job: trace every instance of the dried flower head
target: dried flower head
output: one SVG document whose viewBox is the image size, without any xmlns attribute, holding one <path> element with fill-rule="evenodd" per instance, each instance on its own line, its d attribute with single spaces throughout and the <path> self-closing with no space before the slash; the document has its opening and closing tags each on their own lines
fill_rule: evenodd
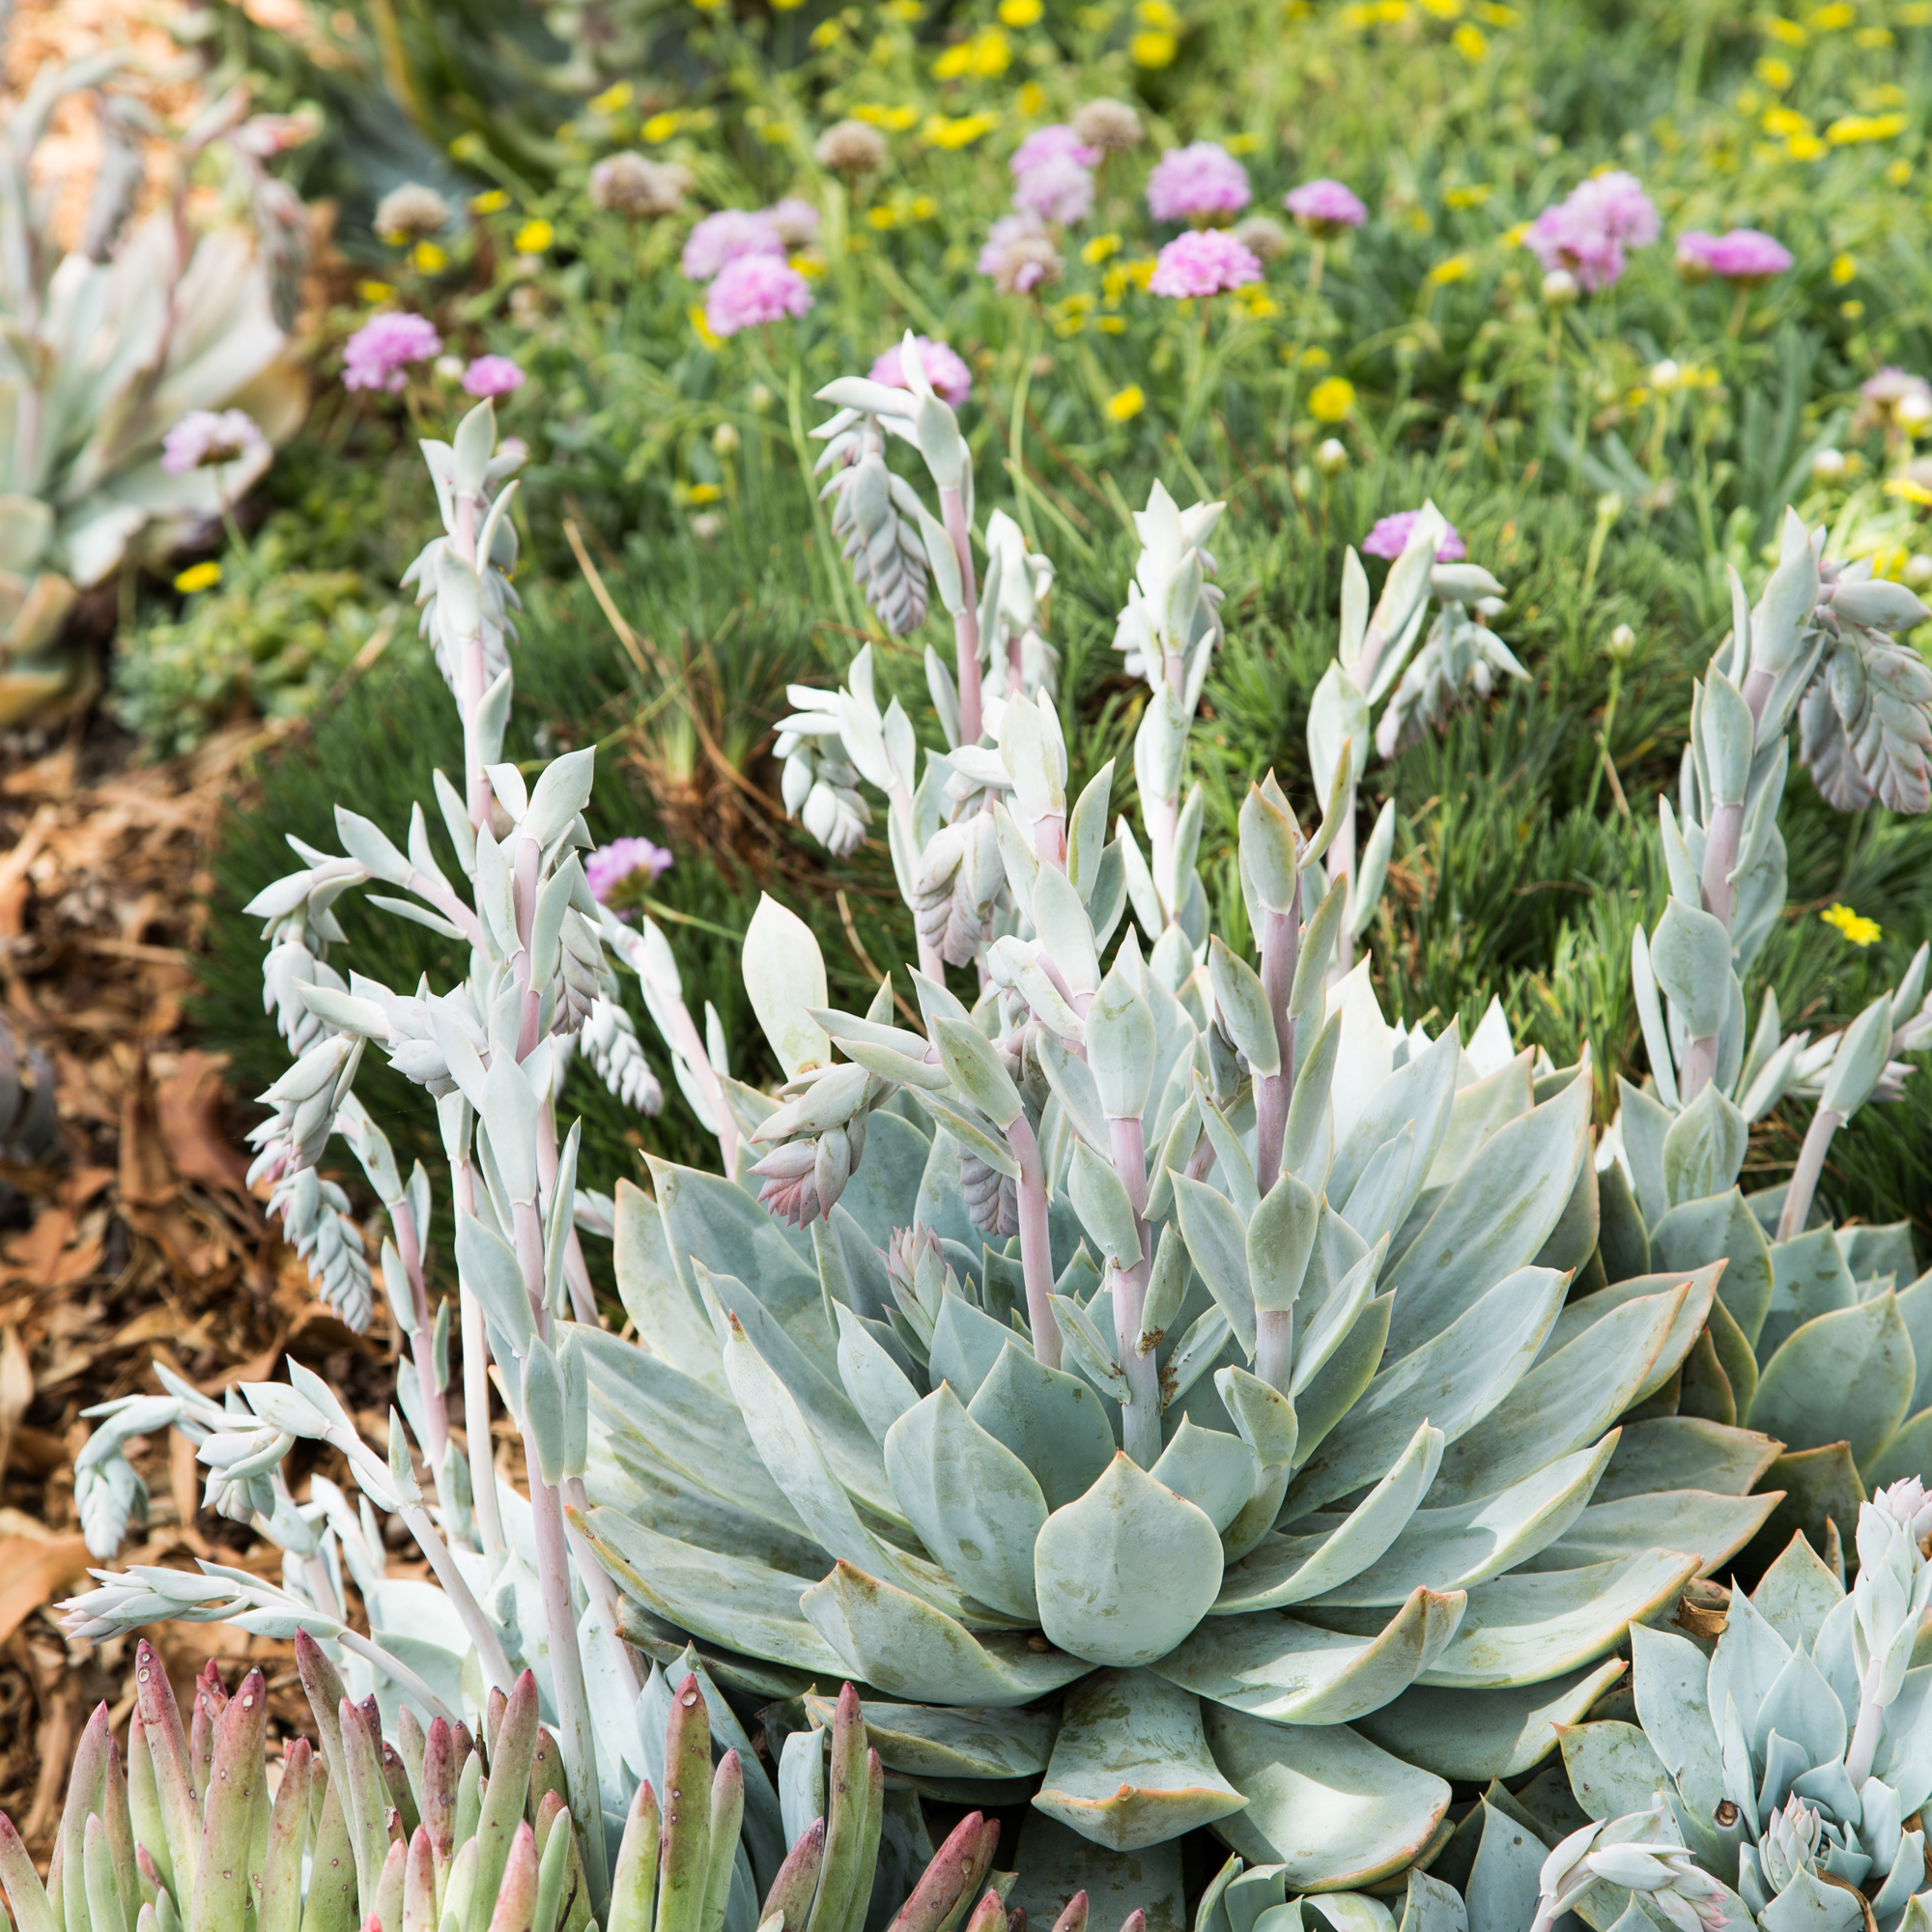
<svg viewBox="0 0 1932 1932">
<path fill-rule="evenodd" d="M 1281 258 L 1287 253 L 1290 242 L 1288 231 L 1273 217 L 1264 214 L 1246 216 L 1230 231 L 1234 238 L 1264 263 Z"/>
<path fill-rule="evenodd" d="M 163 440 L 161 466 L 169 474 L 182 475 L 200 469 L 233 464 L 265 444 L 265 435 L 252 418 L 240 409 L 221 412 L 192 411 L 169 431 Z"/>
<path fill-rule="evenodd" d="M 399 392 L 405 384 L 404 371 L 409 365 L 435 356 L 441 349 L 441 340 L 433 325 L 424 317 L 411 312 L 380 313 L 350 337 L 345 347 L 344 384 L 347 388 Z"/>
<path fill-rule="evenodd" d="M 678 213 L 694 184 L 690 172 L 679 164 L 655 162 L 634 151 L 623 151 L 605 157 L 592 167 L 588 186 L 590 200 L 598 209 L 634 217 L 659 217 Z"/>
<path fill-rule="evenodd" d="M 705 324 L 716 336 L 728 337 L 749 327 L 803 316 L 813 304 L 807 279 L 780 257 L 768 254 L 748 254 L 724 264 L 706 296 Z"/>
<path fill-rule="evenodd" d="M 1147 185 L 1147 203 L 1155 219 L 1175 221 L 1220 213 L 1233 213 L 1248 204 L 1252 194 L 1246 170 L 1218 143 L 1199 141 L 1164 154 L 1151 172 Z"/>
<path fill-rule="evenodd" d="M 972 375 L 965 362 L 948 344 L 921 336 L 914 338 L 920 366 L 932 388 L 949 406 L 956 410 L 965 402 L 972 389 Z M 910 389 L 902 365 L 902 345 L 895 345 L 877 356 L 868 373 L 870 381 L 894 387 Z"/>
<path fill-rule="evenodd" d="M 1367 217 L 1367 207 L 1345 184 L 1325 178 L 1302 184 L 1284 196 L 1284 206 L 1309 233 L 1324 239 L 1362 225 Z"/>
<path fill-rule="evenodd" d="M 814 147 L 814 156 L 822 166 L 849 180 L 857 180 L 883 170 L 890 153 L 884 134 L 877 128 L 861 121 L 846 119 L 834 124 L 821 134 Z"/>
<path fill-rule="evenodd" d="M 442 196 L 431 187 L 414 183 L 403 185 L 383 197 L 376 211 L 374 225 L 379 237 L 392 242 L 412 242 L 443 231 L 450 219 L 450 209 Z"/>
<path fill-rule="evenodd" d="M 1057 248 L 1045 233 L 1039 216 L 1029 210 L 996 219 L 977 262 L 979 271 L 992 278 L 1002 293 L 1028 293 L 1058 280 L 1065 267 Z"/>
<path fill-rule="evenodd" d="M 1162 248 L 1148 285 L 1151 294 L 1172 298 L 1200 298 L 1234 290 L 1261 280 L 1262 267 L 1254 254 L 1230 233 L 1218 230 L 1200 230 L 1180 235 Z"/>
<path fill-rule="evenodd" d="M 1140 117 L 1130 105 L 1112 99 L 1099 98 L 1083 104 L 1074 114 L 1070 126 L 1079 142 L 1103 156 L 1127 152 L 1142 141 L 1144 131 Z"/>
</svg>

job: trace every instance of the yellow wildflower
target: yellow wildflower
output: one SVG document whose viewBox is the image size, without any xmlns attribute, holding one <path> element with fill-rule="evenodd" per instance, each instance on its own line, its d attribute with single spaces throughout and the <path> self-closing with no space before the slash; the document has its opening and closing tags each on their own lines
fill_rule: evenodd
<svg viewBox="0 0 1932 1932">
<path fill-rule="evenodd" d="M 1843 285 L 1854 280 L 1858 272 L 1856 259 L 1850 254 L 1841 252 L 1833 258 L 1830 266 L 1830 277 L 1834 284 Z"/>
<path fill-rule="evenodd" d="M 1861 90 L 1856 98 L 1858 107 L 1862 111 L 1875 112 L 1906 106 L 1907 97 L 1905 90 L 1896 84 L 1887 83 Z"/>
<path fill-rule="evenodd" d="M 825 273 L 827 265 L 823 257 L 815 250 L 803 250 L 789 256 L 787 264 L 795 272 L 808 279 L 816 279 Z"/>
<path fill-rule="evenodd" d="M 972 43 L 972 72 L 980 78 L 996 78 L 1005 73 L 1011 61 L 1011 47 L 1007 36 L 996 28 L 989 27 L 975 37 Z"/>
<path fill-rule="evenodd" d="M 1477 17 L 1487 24 L 1497 29 L 1510 29 L 1520 24 L 1521 16 L 1517 11 L 1505 5 L 1493 4 L 1493 0 L 1479 0 L 1473 10 Z"/>
<path fill-rule="evenodd" d="M 1493 190 L 1490 184 L 1463 185 L 1449 189 L 1444 196 L 1445 204 L 1451 209 L 1463 210 L 1481 207 L 1491 198 Z"/>
<path fill-rule="evenodd" d="M 1259 135 L 1246 131 L 1228 136 L 1222 144 L 1228 153 L 1238 156 L 1256 153 L 1261 145 Z"/>
<path fill-rule="evenodd" d="M 554 239 L 554 229 L 549 221 L 539 218 L 525 222 L 517 231 L 513 244 L 517 252 L 525 254 L 541 254 L 551 247 Z"/>
<path fill-rule="evenodd" d="M 1462 0 L 1422 0 L 1423 10 L 1439 19 L 1452 20 L 1459 19 L 1463 12 Z"/>
<path fill-rule="evenodd" d="M 1855 43 L 1862 48 L 1880 50 L 1895 44 L 1895 37 L 1889 28 L 1881 26 L 1872 26 L 1859 29 L 1853 36 Z"/>
<path fill-rule="evenodd" d="M 1522 221 L 1515 224 L 1505 231 L 1502 240 L 1505 246 L 1516 247 L 1522 244 L 1532 225 L 1530 221 Z"/>
<path fill-rule="evenodd" d="M 701 506 L 719 500 L 724 493 L 719 485 L 707 482 L 701 482 L 686 486 L 681 493 L 685 503 L 695 506 Z"/>
<path fill-rule="evenodd" d="M 1878 923 L 1867 917 L 1860 915 L 1844 903 L 1835 903 L 1820 915 L 1822 922 L 1834 927 L 1851 943 L 1861 948 L 1867 948 L 1883 936 Z"/>
<path fill-rule="evenodd" d="M 1029 119 L 1037 118 L 1043 110 L 1046 102 L 1045 91 L 1037 81 L 1029 80 L 1022 85 L 1018 99 L 1018 110 L 1022 117 Z"/>
<path fill-rule="evenodd" d="M 448 258 L 446 252 L 434 242 L 424 241 L 416 243 L 411 251 L 411 260 L 415 269 L 424 273 L 437 273 L 447 266 Z"/>
<path fill-rule="evenodd" d="M 1761 125 L 1766 132 L 1776 139 L 1783 139 L 1811 131 L 1811 124 L 1807 117 L 1790 108 L 1781 105 L 1769 108 L 1762 117 Z"/>
<path fill-rule="evenodd" d="M 1297 357 L 1293 348 L 1283 350 L 1282 355 L 1283 361 L 1298 360 L 1301 366 L 1310 370 L 1318 371 L 1328 367 L 1331 359 L 1326 350 L 1316 344 L 1301 352 Z"/>
<path fill-rule="evenodd" d="M 1319 422 L 1329 425 L 1340 423 L 1350 414 L 1355 401 L 1355 392 L 1352 385 L 1347 379 L 1337 376 L 1328 378 L 1318 384 L 1309 393 L 1308 404 L 1310 414 Z"/>
<path fill-rule="evenodd" d="M 809 38 L 810 44 L 816 50 L 825 50 L 836 46 L 843 37 L 843 28 L 837 18 L 829 18 L 819 22 L 812 30 Z"/>
<path fill-rule="evenodd" d="M 221 580 L 223 566 L 216 560 L 204 560 L 183 570 L 174 578 L 174 589 L 186 595 L 212 587 Z"/>
<path fill-rule="evenodd" d="M 993 112 L 982 112 L 956 118 L 935 115 L 928 118 L 923 130 L 923 137 L 937 147 L 947 150 L 955 150 L 971 145 L 998 126 L 999 116 Z"/>
<path fill-rule="evenodd" d="M 1762 23 L 1764 32 L 1771 38 L 1786 45 L 1800 47 L 1805 45 L 1809 37 L 1805 28 L 1796 21 L 1774 15 L 1766 18 Z"/>
<path fill-rule="evenodd" d="M 1459 254 L 1446 258 L 1432 267 L 1424 277 L 1430 286 L 1440 286 L 1466 278 L 1472 270 L 1473 263 L 1469 254 Z"/>
<path fill-rule="evenodd" d="M 1148 31 L 1134 35 L 1128 43 L 1130 58 L 1136 66 L 1151 70 L 1164 69 L 1172 64 L 1178 52 L 1178 41 L 1171 32 Z"/>
<path fill-rule="evenodd" d="M 510 198 L 502 189 L 491 189 L 480 192 L 472 197 L 469 205 L 472 213 L 481 215 L 486 215 L 499 212 L 508 207 Z"/>
<path fill-rule="evenodd" d="M 1900 25 L 1913 27 L 1921 27 L 1932 25 L 1932 4 L 1928 4 L 1928 0 L 1910 0 L 1910 4 L 1898 7 L 1895 16 Z"/>
<path fill-rule="evenodd" d="M 1108 417 L 1117 422 L 1125 422 L 1141 412 L 1146 404 L 1143 389 L 1138 384 L 1129 384 L 1117 392 L 1107 400 L 1104 409 Z"/>
<path fill-rule="evenodd" d="M 1124 265 L 1127 274 L 1137 288 L 1146 289 L 1157 264 L 1156 257 L 1146 257 L 1129 261 Z"/>
<path fill-rule="evenodd" d="M 863 103 L 852 109 L 854 118 L 889 131 L 903 132 L 913 128 L 918 122 L 918 109 L 908 105 L 891 106 L 879 103 Z"/>
<path fill-rule="evenodd" d="M 1807 131 L 1792 136 L 1786 145 L 1786 152 L 1790 157 L 1801 162 L 1814 160 L 1827 152 L 1825 142 L 1813 133 Z"/>
<path fill-rule="evenodd" d="M 1150 28 L 1171 32 L 1179 30 L 1181 18 L 1168 0 L 1138 0 L 1135 10 L 1136 16 L 1143 25 Z"/>
<path fill-rule="evenodd" d="M 689 307 L 688 317 L 696 335 L 706 349 L 714 352 L 722 347 L 722 339 L 714 334 L 708 324 L 703 305 L 698 304 Z"/>
<path fill-rule="evenodd" d="M 649 117 L 643 122 L 640 130 L 643 139 L 648 143 L 659 144 L 668 139 L 679 130 L 682 124 L 682 116 L 674 112 L 660 112 Z"/>
<path fill-rule="evenodd" d="M 630 104 L 634 97 L 634 90 L 630 82 L 621 79 L 591 99 L 587 104 L 590 111 L 596 114 L 609 116 L 617 114 Z"/>
<path fill-rule="evenodd" d="M 1122 245 L 1120 235 L 1109 233 L 1094 237 L 1085 243 L 1080 252 L 1080 259 L 1089 266 L 1097 266 L 1119 251 Z"/>
<path fill-rule="evenodd" d="M 392 298 L 395 293 L 393 286 L 384 281 L 366 279 L 356 283 L 356 294 L 361 300 L 372 305 L 380 304 Z"/>
<path fill-rule="evenodd" d="M 1452 43 L 1458 52 L 1472 63 L 1480 61 L 1488 51 L 1488 42 L 1482 31 L 1470 23 L 1464 22 L 1457 27 L 1451 37 Z"/>
<path fill-rule="evenodd" d="M 1845 0 L 1832 0 L 1832 3 L 1815 9 L 1808 14 L 1806 24 L 1814 31 L 1822 33 L 1836 31 L 1851 26 L 1856 18 L 1856 10 Z"/>
<path fill-rule="evenodd" d="M 921 0 L 888 0 L 883 10 L 890 18 L 905 24 L 916 24 L 924 17 L 925 9 Z"/>
<path fill-rule="evenodd" d="M 931 219 L 938 213 L 938 205 L 932 196 L 924 194 L 915 195 L 907 204 L 905 212 L 908 220 L 923 221 Z"/>
<path fill-rule="evenodd" d="M 1880 115 L 1851 115 L 1841 117 L 1831 124 L 1826 130 L 1826 138 L 1832 145 L 1839 146 L 1889 139 L 1904 131 L 1908 121 L 1904 113 L 1895 112 Z"/>
<path fill-rule="evenodd" d="M 1775 56 L 1767 56 L 1760 59 L 1752 69 L 1756 78 L 1767 87 L 1779 91 L 1789 88 L 1795 81 L 1795 71 L 1787 62 Z"/>
<path fill-rule="evenodd" d="M 1885 173 L 1885 178 L 1889 185 L 1902 188 L 1910 183 L 1912 171 L 1910 160 L 1900 157 L 1888 164 Z"/>
<path fill-rule="evenodd" d="M 1100 331 L 1111 334 L 1118 334 L 1123 331 L 1126 326 L 1125 320 L 1120 316 L 1108 314 L 1095 317 L 1092 326 Z"/>
<path fill-rule="evenodd" d="M 896 225 L 897 215 L 894 208 L 886 204 L 873 207 L 867 211 L 866 218 L 869 226 L 876 230 L 883 231 L 889 230 Z"/>
<path fill-rule="evenodd" d="M 1000 20 L 1009 28 L 1022 29 L 1037 24 L 1043 15 L 1042 0 L 1001 0 L 997 10 Z"/>
<path fill-rule="evenodd" d="M 1236 299 L 1244 314 L 1251 319 L 1265 320 L 1280 314 L 1279 305 L 1269 297 L 1262 284 L 1257 283 L 1247 285 L 1236 292 Z"/>
<path fill-rule="evenodd" d="M 1863 302 L 1856 298 L 1839 303 L 1839 314 L 1848 321 L 1856 321 L 1862 317 L 1864 310 Z"/>
<path fill-rule="evenodd" d="M 963 78 L 969 71 L 972 63 L 972 53 L 969 42 L 958 42 L 944 49 L 933 61 L 931 71 L 935 78 L 944 81 Z"/>
<path fill-rule="evenodd" d="M 1887 494 L 1920 507 L 1932 506 L 1932 490 L 1907 476 L 1899 476 L 1889 480 L 1886 486 Z"/>
<path fill-rule="evenodd" d="M 452 138 L 448 144 L 448 152 L 453 159 L 463 162 L 473 161 L 487 152 L 486 145 L 479 134 L 472 130 L 468 130 Z"/>
</svg>

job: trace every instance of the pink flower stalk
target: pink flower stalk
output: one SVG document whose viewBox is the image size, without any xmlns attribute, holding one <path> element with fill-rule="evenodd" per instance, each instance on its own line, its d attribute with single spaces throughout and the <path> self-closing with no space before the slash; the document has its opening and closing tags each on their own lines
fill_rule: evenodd
<svg viewBox="0 0 1932 1932">
<path fill-rule="evenodd" d="M 723 210 L 697 221 L 685 244 L 680 264 L 683 274 L 693 280 L 709 281 L 732 262 L 751 256 L 783 256 L 786 246 L 768 211 Z"/>
<path fill-rule="evenodd" d="M 1041 162 L 1020 176 L 1012 197 L 1015 208 L 1037 213 L 1047 219 L 1066 226 L 1083 220 L 1094 212 L 1094 188 L 1092 172 L 1070 156 L 1062 156 Z"/>
<path fill-rule="evenodd" d="M 1679 237 L 1675 258 L 1680 269 L 1715 275 L 1736 285 L 1754 285 L 1792 268 L 1793 255 L 1773 238 L 1756 229 L 1739 228 L 1715 237 L 1700 231 L 1689 231 Z"/>
<path fill-rule="evenodd" d="M 441 350 L 441 338 L 427 318 L 410 312 L 379 313 L 350 337 L 345 347 L 344 384 L 347 388 L 400 392 L 405 385 L 407 365 L 431 358 Z"/>
<path fill-rule="evenodd" d="M 1198 298 L 1227 292 L 1261 280 L 1262 264 L 1251 250 L 1223 230 L 1202 230 L 1185 233 L 1163 246 L 1147 286 L 1151 294 L 1172 298 Z"/>
<path fill-rule="evenodd" d="M 706 293 L 705 323 L 715 336 L 729 337 L 748 327 L 804 316 L 813 304 L 807 279 L 782 260 L 767 254 L 750 254 L 726 263 Z"/>
<path fill-rule="evenodd" d="M 972 377 L 964 360 L 947 344 L 921 336 L 914 338 L 920 366 L 932 388 L 948 405 L 957 410 L 972 391 Z M 901 345 L 895 345 L 877 356 L 868 373 L 870 381 L 899 389 L 912 386 L 905 379 L 901 359 Z"/>
<path fill-rule="evenodd" d="M 650 887 L 673 862 L 673 853 L 643 837 L 621 838 L 592 852 L 583 865 L 585 880 L 594 898 L 605 904 L 617 888 L 632 881 L 640 889 Z"/>
<path fill-rule="evenodd" d="M 1320 179 L 1298 185 L 1284 197 L 1284 207 L 1310 232 L 1324 239 L 1347 229 L 1358 227 L 1366 221 L 1368 212 L 1362 201 L 1347 185 L 1331 179 Z"/>
<path fill-rule="evenodd" d="M 799 196 L 786 196 L 763 212 L 764 218 L 768 220 L 782 242 L 793 247 L 810 244 L 818 239 L 820 224 L 819 212 L 811 203 Z"/>
<path fill-rule="evenodd" d="M 1009 167 L 1014 177 L 1021 177 L 1051 161 L 1069 160 L 1084 168 L 1094 167 L 1100 157 L 1098 151 L 1080 142 L 1070 126 L 1055 125 L 1035 130 L 1023 141 L 1010 158 Z"/>
<path fill-rule="evenodd" d="M 165 435 L 162 447 L 161 468 L 170 474 L 183 475 L 203 468 L 223 466 L 239 461 L 266 443 L 265 435 L 251 417 L 239 409 L 218 412 L 200 410 L 190 412 Z"/>
<path fill-rule="evenodd" d="M 493 398 L 508 394 L 520 387 L 526 380 L 525 372 L 512 358 L 497 355 L 487 355 L 471 360 L 461 378 L 461 385 L 467 394 L 479 398 Z"/>
<path fill-rule="evenodd" d="M 1151 171 L 1147 185 L 1148 208 L 1156 219 L 1178 221 L 1205 215 L 1236 213 L 1250 201 L 1251 191 L 1246 170 L 1222 147 L 1214 142 L 1200 141 L 1167 152 Z"/>
<path fill-rule="evenodd" d="M 1523 240 L 1547 272 L 1568 271 L 1582 289 L 1596 293 L 1614 285 L 1626 270 L 1625 247 L 1647 245 L 1657 240 L 1661 226 L 1656 209 L 1635 179 L 1625 171 L 1610 171 L 1582 182 L 1564 201 L 1546 208 L 1531 225 Z"/>
<path fill-rule="evenodd" d="M 1378 520 L 1361 545 L 1362 554 L 1390 560 L 1400 556 L 1406 549 L 1420 511 L 1410 510 L 1385 516 Z M 1451 526 L 1446 528 L 1436 552 L 1436 561 L 1446 563 L 1466 558 L 1466 550 L 1457 530 Z"/>
</svg>

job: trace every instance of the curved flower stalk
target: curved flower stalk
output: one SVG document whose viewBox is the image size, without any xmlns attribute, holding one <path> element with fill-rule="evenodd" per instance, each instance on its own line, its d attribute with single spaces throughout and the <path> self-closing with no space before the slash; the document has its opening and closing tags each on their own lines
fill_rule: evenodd
<svg viewBox="0 0 1932 1932">
<path fill-rule="evenodd" d="M 1487 626 L 1502 608 L 1503 587 L 1486 569 L 1464 562 L 1436 560 L 1450 526 L 1431 501 L 1414 515 L 1372 611 L 1365 570 L 1352 547 L 1345 554 L 1337 651 L 1310 702 L 1308 744 L 1317 795 L 1327 798 L 1339 781 L 1346 788 L 1338 831 L 1329 848 L 1325 879 L 1312 878 L 1308 908 L 1326 885 L 1351 879 L 1330 973 L 1337 983 L 1352 965 L 1354 946 L 1372 922 L 1380 898 L 1395 831 L 1395 801 L 1387 799 L 1357 859 L 1355 802 L 1372 745 L 1387 760 L 1438 725 L 1466 693 L 1488 696 L 1495 674 L 1527 675 L 1508 648 Z M 1418 651 L 1432 594 L 1441 607 Z M 1388 700 L 1372 733 L 1372 708 Z"/>
<path fill-rule="evenodd" d="M 1932 1529 L 1932 1506 L 1916 1477 L 1880 1491 L 1861 1507 L 1858 1527 L 1859 1577 L 1849 1592 L 1800 1533 L 1749 1595 L 1732 1594 L 1724 1629 L 1707 1657 L 1690 1639 L 1661 1629 L 1634 1628 L 1635 1707 L 1643 1728 L 1613 1721 L 1585 1724 L 1564 1733 L 1564 1759 L 1579 1802 L 1593 1817 L 1605 1817 L 1640 1786 L 1656 1788 L 1662 1831 L 1682 1845 L 1729 1913 L 1702 1923 L 1857 1932 L 1861 1926 L 1890 1932 L 1932 1925 L 1932 1868 L 1927 1867 L 1922 1809 L 1932 1791 L 1925 1701 L 1932 1672 L 1910 1667 L 1914 1646 L 1932 1600 L 1932 1568 L 1921 1546 Z"/>
</svg>

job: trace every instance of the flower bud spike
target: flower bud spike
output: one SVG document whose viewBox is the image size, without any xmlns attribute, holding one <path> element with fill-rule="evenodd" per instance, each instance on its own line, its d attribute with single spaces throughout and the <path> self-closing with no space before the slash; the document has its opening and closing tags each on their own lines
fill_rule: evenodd
<svg viewBox="0 0 1932 1932">
<path fill-rule="evenodd" d="M 530 1825 L 520 1818 L 514 1827 L 500 1882 L 487 1924 L 487 1932 L 533 1932 L 539 1879 L 534 1834 Z"/>
<path fill-rule="evenodd" d="M 479 1847 L 475 1880 L 468 1915 L 469 1932 L 482 1932 L 493 1927 L 501 1932 L 492 1912 L 499 1913 L 498 1891 L 509 1887 L 505 1875 L 512 1853 L 513 1833 L 528 1829 L 522 1826 L 538 1726 L 536 1682 L 527 1669 L 519 1676 L 501 1713 L 490 1756 L 490 1776 L 483 1794 L 476 1833 Z M 534 1905 L 535 1859 L 533 1840 L 529 1848 L 528 1898 L 525 1919 L 510 1932 L 528 1932 L 527 1918 Z"/>
<path fill-rule="evenodd" d="M 402 1917 L 402 1932 L 437 1932 L 436 1870 L 430 1835 L 426 1828 L 419 1826 L 410 1839 L 404 1874 Z"/>
<path fill-rule="evenodd" d="M 760 1923 L 777 1918 L 781 1932 L 803 1932 L 817 1887 L 822 1866 L 826 1833 L 825 1819 L 813 1818 L 788 1851 L 766 1896 Z"/>
<path fill-rule="evenodd" d="M 409 1848 L 399 1839 L 390 1841 L 378 1879 L 370 1920 L 380 1925 L 383 1932 L 402 1932 Z"/>
</svg>

